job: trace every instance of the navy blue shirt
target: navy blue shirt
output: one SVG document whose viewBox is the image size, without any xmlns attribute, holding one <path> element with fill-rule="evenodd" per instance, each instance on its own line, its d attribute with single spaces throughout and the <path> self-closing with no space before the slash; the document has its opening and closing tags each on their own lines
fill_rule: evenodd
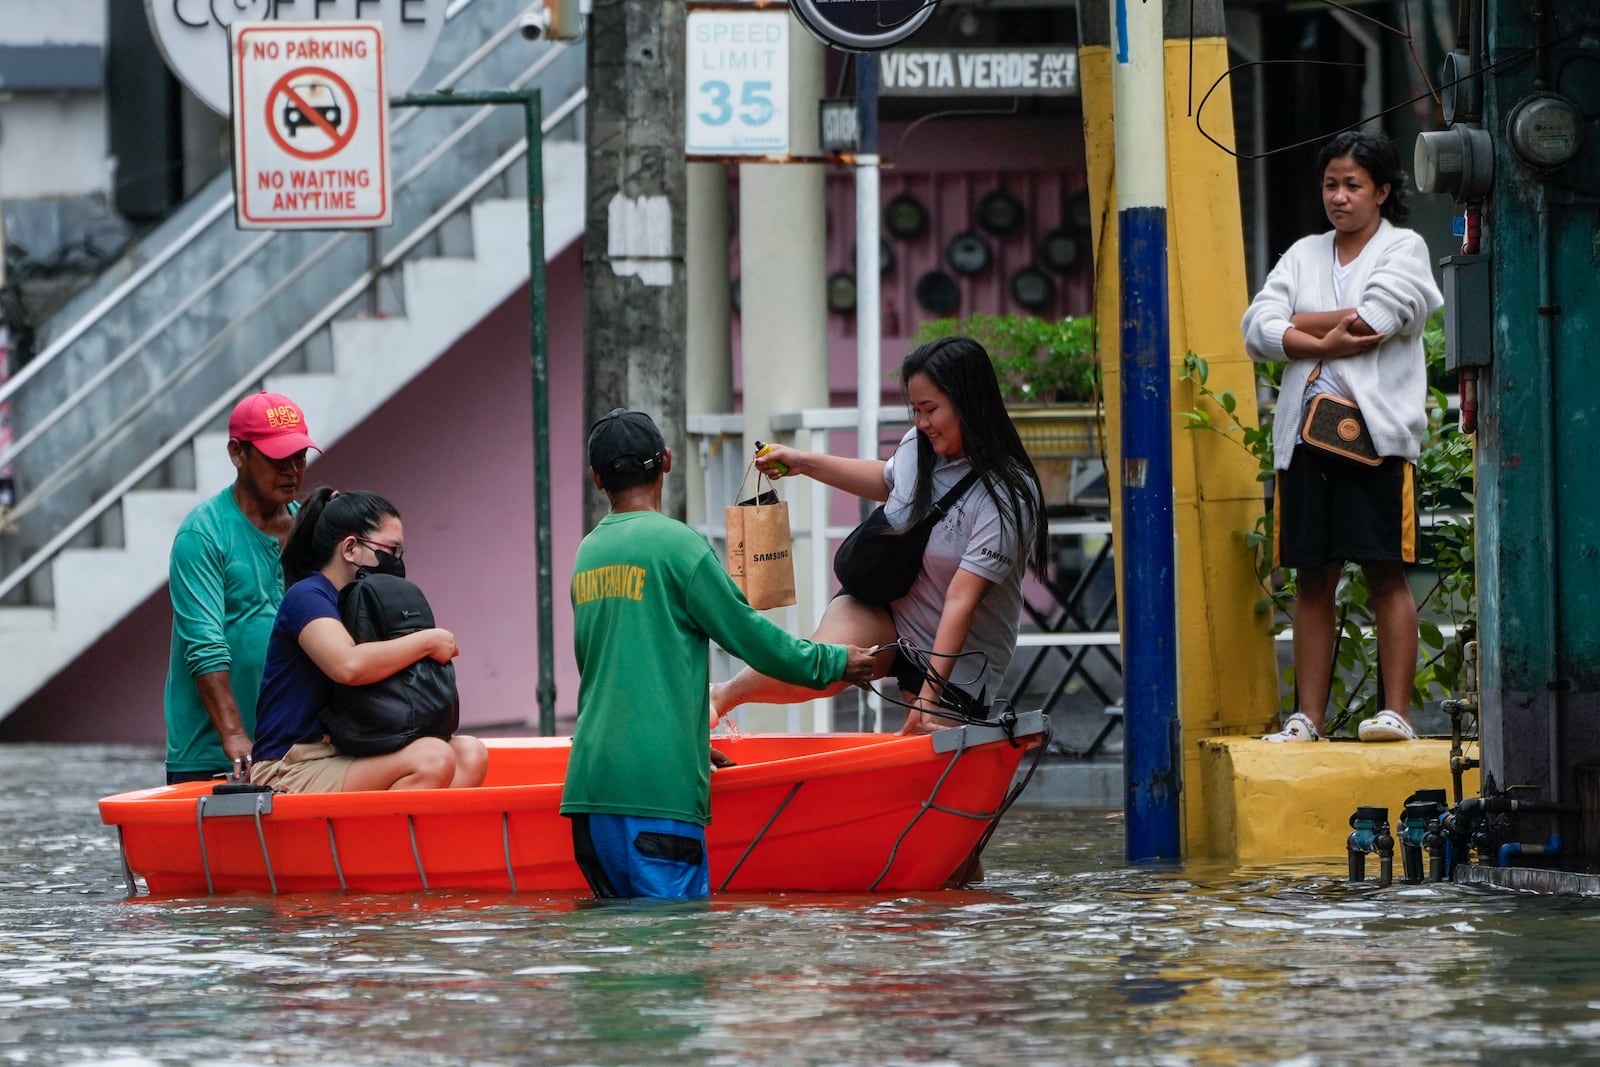
<svg viewBox="0 0 1600 1067">
<path fill-rule="evenodd" d="M 333 683 L 299 645 L 299 633 L 313 620 L 327 617 L 340 620 L 337 589 L 320 571 L 292 585 L 283 598 L 270 633 L 257 706 L 257 726 L 252 755 L 256 761 L 281 759 L 295 743 L 320 741 L 326 733 L 319 716 L 333 692 Z"/>
</svg>

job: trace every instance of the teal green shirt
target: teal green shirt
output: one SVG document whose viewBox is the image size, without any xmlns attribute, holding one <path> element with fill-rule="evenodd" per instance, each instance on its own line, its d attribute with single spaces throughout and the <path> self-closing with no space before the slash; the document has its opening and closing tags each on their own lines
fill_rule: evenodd
<svg viewBox="0 0 1600 1067">
<path fill-rule="evenodd" d="M 173 611 L 169 667 L 165 690 L 166 768 L 169 772 L 216 772 L 230 769 L 219 738 L 200 698 L 194 677 L 226 670 L 245 730 L 254 737 L 256 704 L 269 634 L 285 589 L 277 538 L 258 529 L 238 508 L 231 486 L 193 509 L 178 528 L 169 559 L 169 589 Z"/>
<path fill-rule="evenodd" d="M 572 585 L 576 653 L 580 676 L 577 720 L 561 807 L 562 814 L 597 813 L 666 818 L 705 825 L 709 820 L 708 642 L 712 641 L 766 675 L 818 689 L 843 677 L 847 649 L 796 638 L 751 608 L 705 539 L 685 524 L 653 511 L 610 514 L 582 542 L 575 558 Z"/>
</svg>

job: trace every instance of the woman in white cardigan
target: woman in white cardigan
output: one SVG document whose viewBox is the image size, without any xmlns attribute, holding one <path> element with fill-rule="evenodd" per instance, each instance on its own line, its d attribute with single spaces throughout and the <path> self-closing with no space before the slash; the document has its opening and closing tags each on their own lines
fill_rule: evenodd
<svg viewBox="0 0 1600 1067">
<path fill-rule="evenodd" d="M 1427 247 L 1418 233 L 1399 227 L 1408 215 L 1403 175 L 1393 143 L 1379 134 L 1347 130 L 1322 147 L 1318 160 L 1323 206 L 1333 230 L 1300 239 L 1280 259 L 1241 321 L 1247 349 L 1257 361 L 1286 361 L 1274 416 L 1276 563 L 1297 571 L 1298 594 L 1293 613 L 1297 710 L 1268 741 L 1314 741 L 1320 738 L 1330 688 L 1336 637 L 1335 593 L 1344 561 L 1356 561 L 1364 570 L 1377 629 L 1384 709 L 1360 724 L 1362 741 L 1395 741 L 1415 738 L 1408 716 L 1418 649 L 1417 609 L 1404 570 L 1416 561 L 1417 527 L 1415 464 L 1426 423 L 1427 382 L 1422 334 L 1427 318 L 1442 304 Z M 1356 403 L 1382 464 L 1371 468 L 1307 445 L 1300 437 L 1303 412 L 1319 392 Z"/>
</svg>

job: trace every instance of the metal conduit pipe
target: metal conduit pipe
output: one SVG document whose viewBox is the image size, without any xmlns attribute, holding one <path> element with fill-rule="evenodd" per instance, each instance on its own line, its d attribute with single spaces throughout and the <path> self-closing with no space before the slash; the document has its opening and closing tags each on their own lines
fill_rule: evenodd
<svg viewBox="0 0 1600 1067">
<path fill-rule="evenodd" d="M 1547 400 L 1549 418 L 1539 440 L 1539 457 L 1542 486 L 1541 526 L 1550 575 L 1555 576 L 1560 558 L 1560 525 L 1556 502 L 1559 484 L 1554 436 L 1560 423 L 1557 418 L 1555 344 L 1551 319 L 1561 311 L 1552 301 L 1550 211 L 1551 182 L 1545 176 L 1534 182 L 1538 304 L 1536 309 L 1537 377 L 1534 385 Z M 1561 800 L 1560 763 L 1561 714 L 1565 704 L 1560 675 L 1560 583 L 1552 578 L 1545 581 L 1545 608 L 1541 636 L 1546 653 L 1546 685 L 1549 692 L 1547 742 L 1547 787 L 1552 801 Z M 1548 86 L 1548 21 L 1544 0 L 1532 0 L 1530 16 L 1534 29 L 1534 89 L 1541 92 Z"/>
<path fill-rule="evenodd" d="M 1578 809 L 1574 804 L 1519 800 L 1503 795 L 1469 798 L 1458 803 L 1441 817 L 1439 827 L 1445 850 L 1445 864 L 1444 877 L 1450 877 L 1456 867 L 1466 860 L 1472 850 L 1476 850 L 1487 862 L 1490 846 L 1487 821 L 1491 815 L 1564 815 L 1577 813 Z M 1519 844 L 1517 850 L 1532 854 L 1530 846 Z M 1506 854 L 1502 847 L 1494 853 L 1498 859 Z M 1559 849 L 1559 836 L 1551 836 Z"/>
<path fill-rule="evenodd" d="M 1537 184 L 1536 228 L 1538 292 L 1537 325 L 1538 363 L 1550 416 L 1540 437 L 1541 467 L 1544 482 L 1541 520 L 1544 535 L 1543 541 L 1552 576 L 1545 581 L 1546 601 L 1543 638 L 1547 654 L 1548 716 L 1548 788 L 1551 799 L 1558 802 L 1561 798 L 1560 759 L 1561 714 L 1565 703 L 1561 689 L 1559 644 L 1560 636 L 1560 583 L 1553 578 L 1559 558 L 1560 526 L 1556 512 L 1558 485 L 1554 436 L 1558 425 L 1555 380 L 1555 349 L 1551 317 L 1560 310 L 1552 307 L 1549 182 L 1543 180 Z"/>
</svg>

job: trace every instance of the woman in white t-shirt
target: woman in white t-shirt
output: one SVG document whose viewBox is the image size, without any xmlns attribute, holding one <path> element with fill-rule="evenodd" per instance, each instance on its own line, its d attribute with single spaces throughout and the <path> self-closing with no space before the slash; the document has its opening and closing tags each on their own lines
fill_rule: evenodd
<svg viewBox="0 0 1600 1067">
<path fill-rule="evenodd" d="M 1048 555 L 1039 479 L 1007 414 L 990 357 L 980 343 L 968 337 L 946 337 L 918 347 L 902 363 L 901 378 L 915 422 L 889 460 L 838 457 L 774 444 L 754 461 L 770 478 L 799 473 L 867 499 L 884 502 L 888 522 L 899 530 L 930 514 L 938 501 L 972 471 L 978 476 L 933 527 L 917 578 L 905 595 L 882 607 L 842 593 L 831 601 L 813 637 L 818 641 L 884 647 L 879 676 L 894 674 L 911 711 L 901 733 L 928 731 L 953 724 L 937 710 L 954 702 L 953 686 L 973 702 L 996 693 L 1014 651 L 1022 607 L 1021 581 L 1025 568 L 1043 576 Z M 717 718 L 744 703 L 790 703 L 817 698 L 819 692 L 788 685 L 746 668 L 730 681 L 712 686 L 711 709 Z M 926 653 L 927 672 L 894 644 L 899 639 Z"/>
<path fill-rule="evenodd" d="M 1405 570 L 1416 562 L 1417 524 L 1415 465 L 1426 426 L 1426 364 L 1422 335 L 1427 318 L 1442 304 L 1425 241 L 1400 225 L 1409 212 L 1395 145 L 1380 134 L 1347 130 L 1323 146 L 1318 157 L 1323 206 L 1333 230 L 1298 240 L 1279 261 L 1241 321 L 1247 349 L 1259 361 L 1286 361 L 1274 416 L 1276 565 L 1295 568 L 1299 590 L 1293 611 L 1297 709 L 1267 741 L 1318 741 L 1330 691 L 1336 637 L 1335 593 L 1346 560 L 1363 566 L 1376 626 L 1384 705 L 1358 729 L 1362 741 L 1396 741 L 1414 738 L 1409 716 L 1418 645 L 1418 613 Z M 1318 393 L 1355 402 L 1382 463 L 1367 467 L 1300 441 L 1303 413 Z"/>
</svg>

